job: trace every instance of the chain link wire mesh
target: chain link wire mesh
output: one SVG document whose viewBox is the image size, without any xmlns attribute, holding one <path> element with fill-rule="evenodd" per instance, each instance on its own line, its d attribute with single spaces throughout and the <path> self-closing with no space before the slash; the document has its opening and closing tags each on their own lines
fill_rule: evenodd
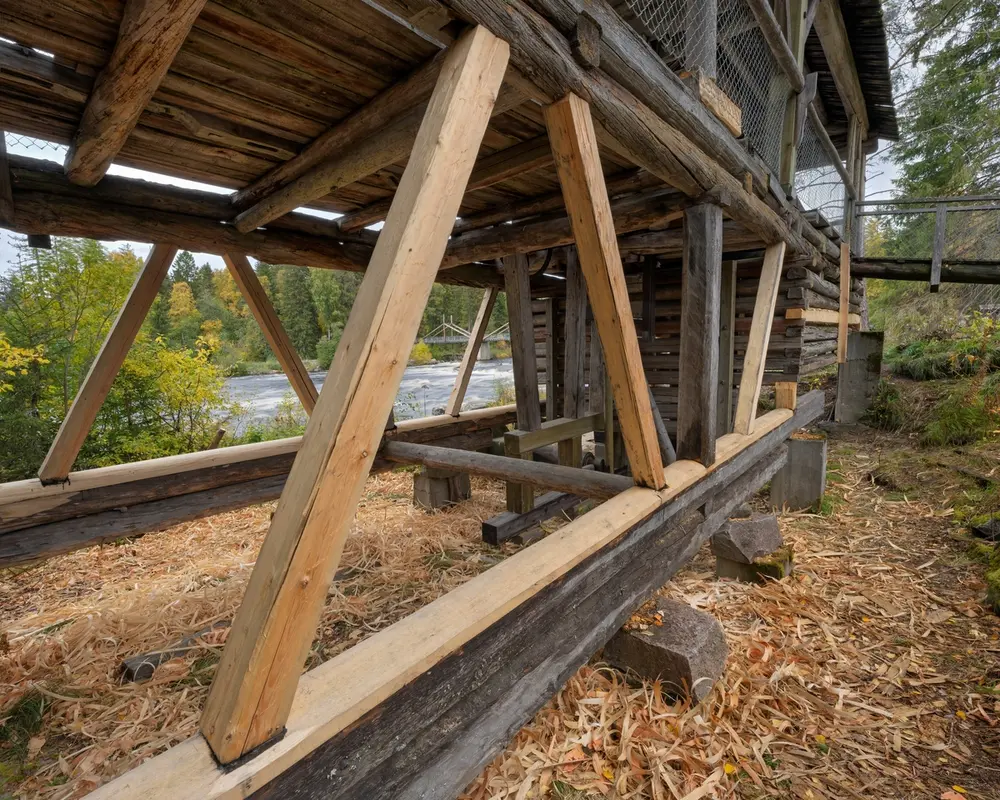
<svg viewBox="0 0 1000 800">
<path fill-rule="evenodd" d="M 891 201 L 864 204 L 861 218 L 864 231 L 864 254 L 866 258 L 932 260 L 934 249 L 937 203 L 901 204 Z M 975 202 L 959 197 L 942 205 L 946 207 L 943 261 L 995 261 L 1000 273 L 1000 203 L 992 201 Z M 1000 286 L 988 284 L 950 284 L 945 287 L 957 300 L 957 310 L 963 315 L 978 312 L 1000 320 Z"/>
<path fill-rule="evenodd" d="M 797 150 L 794 182 L 795 194 L 802 206 L 808 211 L 819 211 L 830 225 L 843 236 L 844 230 L 845 204 L 845 185 L 831 155 L 823 145 L 812 119 L 806 116 L 802 138 Z"/>
<path fill-rule="evenodd" d="M 707 50 L 716 52 L 716 83 L 742 110 L 743 135 L 755 153 L 777 174 L 780 167 L 782 130 L 786 105 L 791 93 L 790 83 L 774 57 L 750 9 L 743 0 L 718 0 L 717 22 L 713 23 L 712 3 L 684 0 L 622 0 L 616 7 L 648 40 L 667 65 L 676 72 L 693 71 L 703 66 L 702 55 Z"/>
<path fill-rule="evenodd" d="M 23 135 L 5 132 L 5 142 L 8 153 L 29 157 L 62 162 L 67 150 L 67 146 L 53 142 Z"/>
</svg>

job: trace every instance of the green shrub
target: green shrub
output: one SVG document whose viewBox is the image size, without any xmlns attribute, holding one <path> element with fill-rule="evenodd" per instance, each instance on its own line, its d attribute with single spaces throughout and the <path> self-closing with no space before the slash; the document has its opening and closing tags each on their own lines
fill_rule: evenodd
<svg viewBox="0 0 1000 800">
<path fill-rule="evenodd" d="M 926 446 L 952 446 L 970 444 L 983 438 L 992 430 L 992 419 L 979 393 L 973 393 L 966 389 L 960 389 L 953 392 L 937 403 L 935 407 L 932 421 L 925 427 L 920 442 Z"/>
<path fill-rule="evenodd" d="M 880 381 L 871 405 L 865 415 L 865 423 L 877 429 L 896 432 L 903 429 L 905 422 L 905 416 L 902 397 L 898 387 L 889 380 L 883 378 Z"/>
</svg>

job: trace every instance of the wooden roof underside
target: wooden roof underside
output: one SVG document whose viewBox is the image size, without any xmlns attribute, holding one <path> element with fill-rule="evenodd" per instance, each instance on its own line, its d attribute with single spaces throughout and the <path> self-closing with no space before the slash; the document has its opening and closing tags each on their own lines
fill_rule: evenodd
<svg viewBox="0 0 1000 800">
<path fill-rule="evenodd" d="M 241 188 L 302 150 L 307 144 L 434 56 L 440 47 L 360 1 L 317 3 L 301 0 L 209 0 L 170 69 L 115 163 L 230 188 Z M 77 128 L 96 75 L 107 61 L 116 38 L 124 4 L 115 0 L 60 0 L 41 3 L 19 3 L 5 11 L 2 35 L 22 45 L 55 54 L 55 61 L 0 43 L 4 63 L 0 69 L 0 128 L 13 132 L 68 145 Z M 554 168 L 550 165 L 467 194 L 461 212 L 467 214 L 559 190 Z M 396 164 L 332 193 L 310 205 L 332 211 L 348 212 L 392 196 L 404 164 Z M 544 134 L 540 107 L 529 102 L 494 118 L 483 142 L 481 157 Z M 627 164 L 606 150 L 601 156 L 608 174 L 620 172 Z"/>
</svg>

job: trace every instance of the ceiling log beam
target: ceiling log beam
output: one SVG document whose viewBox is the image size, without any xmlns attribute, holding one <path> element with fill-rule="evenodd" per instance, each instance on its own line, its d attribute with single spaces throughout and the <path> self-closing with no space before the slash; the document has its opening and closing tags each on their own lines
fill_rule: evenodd
<svg viewBox="0 0 1000 800">
<path fill-rule="evenodd" d="M 97 78 L 65 161 L 65 170 L 71 181 L 80 185 L 91 186 L 100 181 L 130 135 L 188 35 L 206 0 L 129 0 L 126 4 L 117 40 L 108 63 Z"/>
</svg>

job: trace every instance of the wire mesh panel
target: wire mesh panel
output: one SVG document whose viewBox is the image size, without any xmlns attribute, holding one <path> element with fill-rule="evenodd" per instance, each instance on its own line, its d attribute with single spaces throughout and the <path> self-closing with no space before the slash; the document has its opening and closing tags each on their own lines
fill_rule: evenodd
<svg viewBox="0 0 1000 800">
<path fill-rule="evenodd" d="M 14 155 L 19 155 L 28 157 L 54 161 L 62 163 L 68 148 L 64 145 L 42 139 L 6 132 L 5 139 L 7 152 Z"/>
<path fill-rule="evenodd" d="M 806 117 L 802 139 L 797 151 L 794 185 L 797 198 L 805 209 L 819 211 L 827 221 L 842 235 L 844 231 L 845 185 L 835 165 L 831 155 L 823 145 L 811 118 Z"/>
<path fill-rule="evenodd" d="M 743 0 L 718 0 L 717 17 L 712 3 L 677 0 L 624 0 L 616 7 L 646 37 L 666 64 L 675 71 L 693 71 L 702 66 L 701 58 L 707 49 L 714 50 L 716 57 L 716 82 L 726 95 L 738 105 L 742 112 L 743 135 L 753 151 L 777 174 L 780 167 L 782 130 L 786 105 L 791 93 L 791 85 L 773 55 L 750 9 Z"/>
<path fill-rule="evenodd" d="M 718 0 L 718 85 L 742 110 L 743 135 L 753 149 L 776 175 L 780 170 L 782 136 L 786 107 L 792 91 L 790 82 L 773 55 L 750 9 L 743 0 Z"/>
</svg>

